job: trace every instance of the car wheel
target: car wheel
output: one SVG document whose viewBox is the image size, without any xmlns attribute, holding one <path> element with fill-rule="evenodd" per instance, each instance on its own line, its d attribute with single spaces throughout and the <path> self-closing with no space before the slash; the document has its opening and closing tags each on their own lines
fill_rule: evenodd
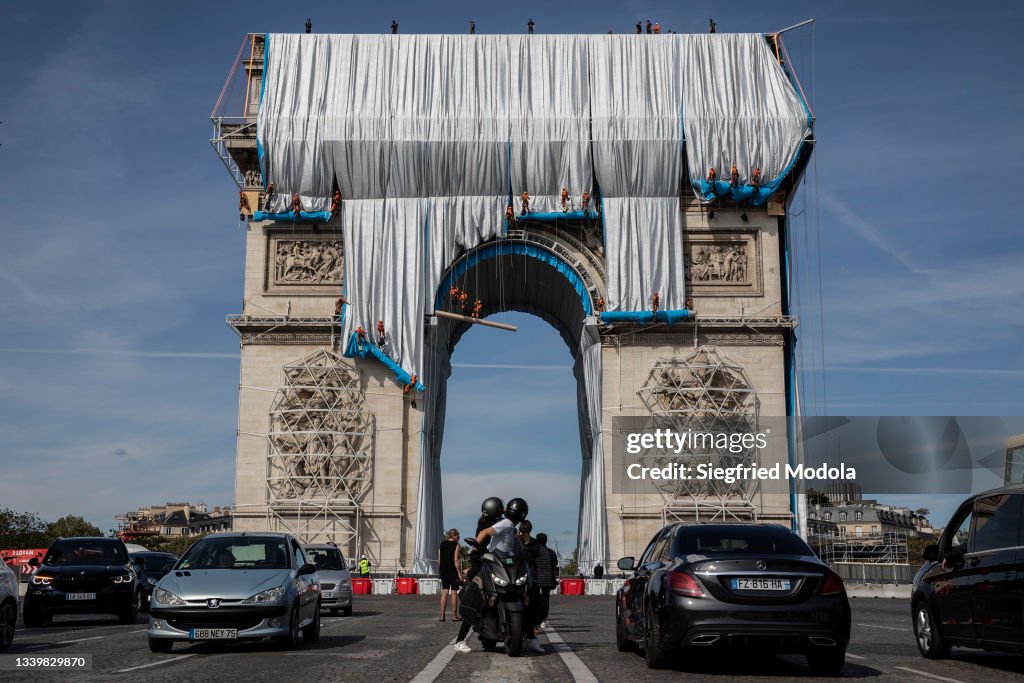
<svg viewBox="0 0 1024 683">
<path fill-rule="evenodd" d="M 318 640 L 320 636 L 321 625 L 320 618 L 320 613 L 321 605 L 318 599 L 316 609 L 313 618 L 310 624 L 303 628 L 303 637 L 306 642 L 314 642 Z"/>
<path fill-rule="evenodd" d="M 7 650 L 13 641 L 16 627 L 17 613 L 15 604 L 9 600 L 0 605 L 0 651 Z"/>
<path fill-rule="evenodd" d="M 837 647 L 835 648 L 830 648 L 826 651 L 809 653 L 807 659 L 808 664 L 814 673 L 827 676 L 839 676 L 845 665 L 845 658 L 846 654 L 844 648 Z"/>
<path fill-rule="evenodd" d="M 668 658 L 664 650 L 660 645 L 661 637 L 661 626 L 653 609 L 648 605 L 646 610 L 647 618 L 647 635 L 644 646 L 645 659 L 648 667 L 652 669 L 660 669 L 665 667 L 668 662 Z"/>
<path fill-rule="evenodd" d="M 150 651 L 154 653 L 170 653 L 173 647 L 173 641 L 168 639 L 163 639 L 149 638 L 148 643 Z"/>
<path fill-rule="evenodd" d="M 636 645 L 633 641 L 629 639 L 625 631 L 625 628 L 619 613 L 616 613 L 616 647 L 619 652 L 628 652 L 636 650 Z"/>
<path fill-rule="evenodd" d="M 352 606 L 349 606 L 342 609 L 342 615 L 346 617 L 348 617 L 352 616 L 353 610 Z"/>
<path fill-rule="evenodd" d="M 299 638 L 298 617 L 298 605 L 294 604 L 290 612 L 289 619 L 289 631 L 287 635 L 274 638 L 284 649 L 293 649 L 297 646 Z"/>
<path fill-rule="evenodd" d="M 919 651 L 925 658 L 934 659 L 942 659 L 950 655 L 950 647 L 945 643 L 940 628 L 935 620 L 931 611 L 926 603 L 922 602 L 917 605 L 914 614 L 914 631 Z"/>
<path fill-rule="evenodd" d="M 129 608 L 118 613 L 119 624 L 132 624 L 136 622 L 138 614 L 139 597 L 137 592 L 136 593 Z"/>
</svg>

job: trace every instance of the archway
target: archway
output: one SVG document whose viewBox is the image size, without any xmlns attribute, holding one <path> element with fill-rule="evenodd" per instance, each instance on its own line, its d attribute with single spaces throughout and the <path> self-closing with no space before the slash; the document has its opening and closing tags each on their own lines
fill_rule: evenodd
<svg viewBox="0 0 1024 683">
<path fill-rule="evenodd" d="M 507 237 L 489 241 L 461 255 L 446 271 L 434 298 L 435 310 L 461 310 L 460 303 L 449 301 L 448 290 L 453 284 L 483 302 L 482 317 L 509 310 L 532 314 L 549 323 L 561 336 L 574 359 L 573 372 L 577 382 L 577 408 L 582 460 L 577 544 L 581 567 L 587 568 L 604 558 L 608 532 L 604 508 L 604 464 L 600 418 L 601 374 L 600 339 L 593 314 L 597 298 L 604 296 L 603 279 L 592 271 L 599 260 L 590 258 L 584 247 L 570 237 L 538 231 L 511 231 Z M 434 316 L 427 328 L 424 349 L 424 374 L 432 378 L 425 393 L 414 554 L 414 571 L 425 572 L 434 570 L 437 540 L 442 534 L 441 454 L 446 413 L 447 381 L 451 374 L 451 354 L 471 324 Z"/>
</svg>

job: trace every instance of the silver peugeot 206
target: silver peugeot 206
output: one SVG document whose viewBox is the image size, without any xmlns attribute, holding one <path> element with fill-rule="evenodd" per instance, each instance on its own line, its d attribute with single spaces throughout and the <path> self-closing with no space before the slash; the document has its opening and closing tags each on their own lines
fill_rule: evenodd
<svg viewBox="0 0 1024 683">
<path fill-rule="evenodd" d="M 170 571 L 159 581 L 152 593 L 148 633 L 149 645 L 152 652 L 169 652 L 175 642 L 254 640 L 271 637 L 287 648 L 295 648 L 301 631 L 305 641 L 317 641 L 320 633 L 320 587 L 315 565 L 310 562 L 296 538 L 287 534 L 265 532 L 212 534 L 193 544 Z"/>
</svg>

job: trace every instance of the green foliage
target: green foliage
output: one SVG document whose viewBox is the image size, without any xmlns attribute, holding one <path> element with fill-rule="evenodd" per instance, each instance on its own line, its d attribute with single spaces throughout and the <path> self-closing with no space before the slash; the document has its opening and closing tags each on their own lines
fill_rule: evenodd
<svg viewBox="0 0 1024 683">
<path fill-rule="evenodd" d="M 17 512 L 8 508 L 2 508 L 0 512 L 0 548 L 13 549 L 43 548 L 48 547 L 47 523 L 40 519 L 36 513 L 25 513 Z"/>
<path fill-rule="evenodd" d="M 83 517 L 72 515 L 65 515 L 65 516 L 47 525 L 46 532 L 48 539 L 47 545 L 58 537 L 95 536 L 103 536 L 102 532 L 99 528 L 88 522 Z"/>
<path fill-rule="evenodd" d="M 137 542 L 151 551 L 156 552 L 168 552 L 180 557 L 192 544 L 208 535 L 207 533 L 194 536 L 160 537 L 150 537 Z"/>
<path fill-rule="evenodd" d="M 915 514 L 922 516 L 926 516 L 930 514 L 930 509 L 926 507 L 920 507 L 915 510 Z"/>
<path fill-rule="evenodd" d="M 578 549 L 574 549 L 572 553 L 572 559 L 562 568 L 561 573 L 562 576 L 576 576 L 579 574 Z"/>
<path fill-rule="evenodd" d="M 939 538 L 932 536 L 912 536 L 907 539 L 908 557 L 909 564 L 915 564 L 923 561 L 922 554 L 925 547 L 929 545 L 937 544 Z"/>
<path fill-rule="evenodd" d="M 811 487 L 807 492 L 807 503 L 809 507 L 813 507 L 814 505 L 818 505 L 821 507 L 831 507 L 831 502 L 825 493 L 817 491 Z"/>
</svg>

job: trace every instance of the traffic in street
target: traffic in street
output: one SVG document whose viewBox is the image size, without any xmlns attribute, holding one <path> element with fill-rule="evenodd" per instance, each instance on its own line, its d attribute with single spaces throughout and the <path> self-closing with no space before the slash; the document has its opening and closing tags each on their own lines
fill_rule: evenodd
<svg viewBox="0 0 1024 683">
<path fill-rule="evenodd" d="M 615 647 L 614 601 L 610 596 L 553 596 L 548 628 L 538 634 L 544 653 L 507 657 L 500 643 L 492 653 L 484 650 L 475 636 L 468 638 L 473 651 L 463 655 L 451 649 L 459 624 L 437 622 L 437 596 L 358 595 L 351 617 L 322 615 L 320 638 L 291 651 L 270 642 L 178 644 L 170 654 L 151 653 L 147 641 L 147 618 L 141 614 L 134 624 L 120 625 L 116 617 L 84 615 L 57 616 L 50 627 L 26 629 L 20 622 L 13 644 L 0 658 L 6 666 L 17 658 L 91 655 L 92 670 L 77 672 L 3 672 L 9 680 L 138 680 L 141 675 L 149 683 L 189 680 L 232 680 L 243 670 L 247 681 L 305 680 L 430 681 L 502 680 L 507 681 L 646 681 L 717 680 L 741 683 L 748 681 L 829 680 L 813 676 L 802 656 L 675 658 L 666 670 L 649 670 L 641 653 L 618 652 Z M 842 676 L 880 681 L 1005 681 L 1024 676 L 1024 657 L 956 648 L 949 659 L 934 662 L 921 657 L 915 643 L 908 600 L 895 599 L 852 599 L 852 635 Z"/>
</svg>

